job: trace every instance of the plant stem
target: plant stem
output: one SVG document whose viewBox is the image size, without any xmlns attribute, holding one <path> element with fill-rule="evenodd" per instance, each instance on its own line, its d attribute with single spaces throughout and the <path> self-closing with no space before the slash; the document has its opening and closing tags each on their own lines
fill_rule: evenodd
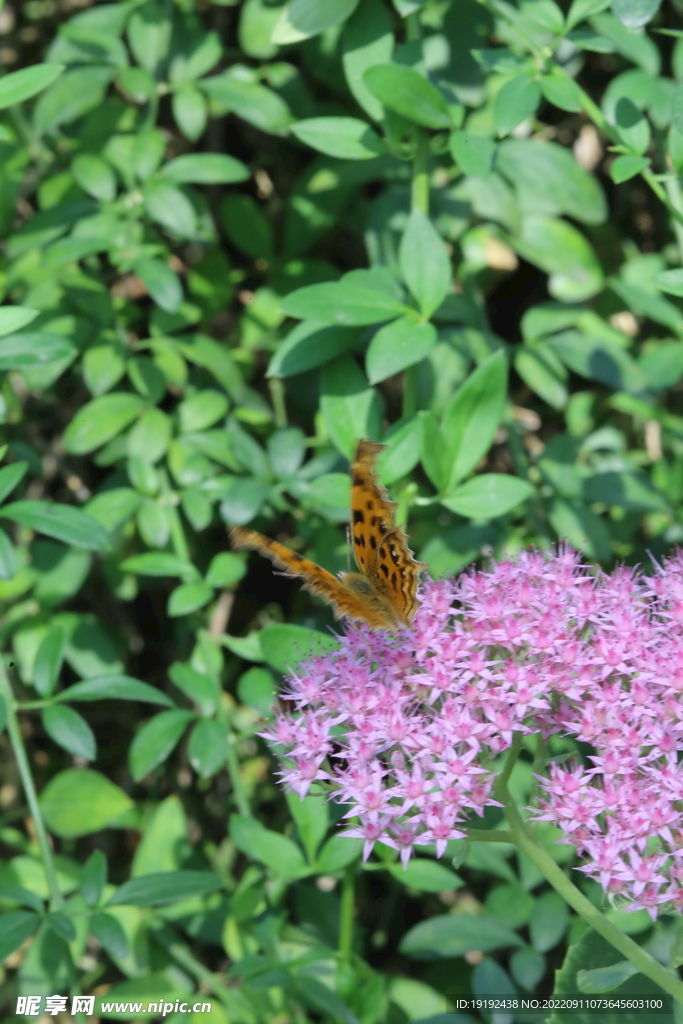
<svg viewBox="0 0 683 1024">
<path fill-rule="evenodd" d="M 630 961 L 638 970 L 683 1004 L 683 984 L 672 972 L 668 970 L 606 918 L 568 878 L 546 849 L 531 835 L 510 794 L 506 783 L 499 774 L 496 786 L 497 797 L 504 803 L 506 816 L 510 825 L 510 839 L 536 866 L 548 881 L 563 898 L 587 923 Z"/>
<path fill-rule="evenodd" d="M 0 696 L 6 701 L 7 717 L 7 729 L 27 801 L 34 825 L 49 888 L 52 910 L 62 909 L 64 901 L 58 885 L 57 876 L 52 851 L 40 809 L 26 750 L 16 713 L 14 697 L 4 665 L 0 657 Z"/>
<path fill-rule="evenodd" d="M 347 960 L 351 958 L 353 939 L 353 927 L 356 865 L 355 861 L 345 869 L 341 896 L 338 952 L 341 958 Z"/>
<path fill-rule="evenodd" d="M 218 977 L 201 964 L 176 934 L 171 927 L 157 919 L 153 919 L 151 923 L 154 937 L 180 965 L 201 982 L 213 993 L 231 1014 L 235 1012 L 234 998 Z"/>
<path fill-rule="evenodd" d="M 417 408 L 417 364 L 406 368 L 404 372 L 404 385 L 402 399 L 402 417 L 410 419 L 414 416 Z"/>
<path fill-rule="evenodd" d="M 414 148 L 411 199 L 411 210 L 419 210 L 427 216 L 429 215 L 429 160 L 430 154 L 428 133 L 423 129 L 416 126 L 414 133 Z"/>
<path fill-rule="evenodd" d="M 283 380 L 279 378 L 270 378 L 268 382 L 273 407 L 275 424 L 277 428 L 285 428 L 288 423 L 287 413 L 285 399 L 285 392 Z"/>
<path fill-rule="evenodd" d="M 228 726 L 228 722 L 224 722 L 227 732 L 227 746 L 226 763 L 233 790 L 236 805 L 240 814 L 246 816 L 251 817 L 252 813 L 244 784 L 241 775 L 236 751 L 234 743 L 234 738 Z"/>
</svg>

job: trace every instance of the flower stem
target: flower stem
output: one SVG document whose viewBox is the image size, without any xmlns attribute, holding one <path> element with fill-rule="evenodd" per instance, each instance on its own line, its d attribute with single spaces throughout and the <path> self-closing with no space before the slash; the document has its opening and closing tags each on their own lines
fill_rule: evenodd
<svg viewBox="0 0 683 1024">
<path fill-rule="evenodd" d="M 413 210 L 419 210 L 427 216 L 429 215 L 429 158 L 430 154 L 428 133 L 423 129 L 416 126 L 414 133 L 414 150 L 411 195 L 411 206 Z"/>
<path fill-rule="evenodd" d="M 565 900 L 587 923 L 630 961 L 638 970 L 683 1004 L 683 984 L 672 972 L 668 970 L 606 918 L 568 878 L 546 849 L 532 837 L 511 796 L 506 783 L 499 775 L 496 788 L 498 798 L 505 804 L 505 811 L 510 827 L 509 838 L 536 866 L 548 881 Z"/>
<path fill-rule="evenodd" d="M 49 840 L 41 812 L 24 742 L 16 713 L 14 697 L 4 665 L 0 658 L 0 695 L 6 703 L 7 723 L 8 733 L 29 808 L 34 824 L 48 885 L 52 910 L 62 909 L 64 901 L 58 885 L 56 869 Z"/>
<path fill-rule="evenodd" d="M 356 865 L 355 861 L 345 869 L 341 897 L 338 951 L 341 959 L 349 960 L 352 952 L 355 885 Z"/>
<path fill-rule="evenodd" d="M 33 821 L 50 894 L 50 907 L 53 911 L 63 909 L 64 899 L 59 889 L 56 868 L 46 828 L 42 816 L 25 746 L 16 712 L 16 702 L 1 656 L 0 658 L 0 696 L 6 704 L 7 730 L 26 798 Z M 71 997 L 81 994 L 69 946 L 65 942 L 66 962 Z M 77 1024 L 85 1024 L 85 1015 L 79 1011 L 75 1016 Z"/>
</svg>

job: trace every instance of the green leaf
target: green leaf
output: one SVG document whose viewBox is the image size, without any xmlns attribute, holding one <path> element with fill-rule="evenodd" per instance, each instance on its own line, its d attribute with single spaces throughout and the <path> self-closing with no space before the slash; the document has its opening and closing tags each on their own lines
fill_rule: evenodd
<svg viewBox="0 0 683 1024">
<path fill-rule="evenodd" d="M 46 925 L 60 938 L 67 942 L 73 942 L 76 938 L 76 930 L 73 921 L 62 912 L 58 911 L 48 913 L 45 919 Z"/>
<path fill-rule="evenodd" d="M 268 495 L 269 491 L 267 484 L 257 479 L 240 477 L 233 482 L 223 498 L 220 508 L 221 516 L 226 523 L 244 525 L 252 520 L 259 512 Z"/>
<path fill-rule="evenodd" d="M 288 479 L 298 471 L 304 461 L 306 448 L 306 438 L 304 433 L 299 427 L 287 427 L 278 429 L 267 441 L 269 459 L 273 473 L 279 479 Z"/>
<path fill-rule="evenodd" d="M 350 483 L 348 474 L 331 473 L 318 476 L 310 485 L 305 496 L 305 504 L 307 508 L 312 508 L 329 519 L 341 522 L 348 522 L 350 502 Z"/>
<path fill-rule="evenodd" d="M 19 306 L 2 306 L 0 309 L 0 337 L 10 334 L 20 330 L 29 323 L 37 316 L 40 311 Z M 0 84 L 5 80 L 6 79 L 0 79 Z"/>
<path fill-rule="evenodd" d="M 87 760 L 94 760 L 96 756 L 96 745 L 95 736 L 84 718 L 71 708 L 55 704 L 44 708 L 42 712 L 42 722 L 47 733 L 55 742 L 68 752 L 75 756 L 81 757 Z"/>
<path fill-rule="evenodd" d="M 258 204 L 251 196 L 239 193 L 232 193 L 224 198 L 221 204 L 220 211 L 222 221 L 230 241 L 239 249 L 256 259 L 272 260 L 274 254 L 275 246 L 273 226 L 272 221 L 265 215 L 262 205 Z"/>
<path fill-rule="evenodd" d="M 464 913 L 456 915 L 436 915 L 411 928 L 404 936 L 400 944 L 400 951 L 407 956 L 419 960 L 460 957 L 474 950 L 485 952 L 506 947 L 521 947 L 523 943 L 519 936 L 496 919 L 482 915 L 474 915 Z"/>
<path fill-rule="evenodd" d="M 125 881 L 107 902 L 106 907 L 122 906 L 129 905 L 143 907 L 159 906 L 183 901 L 191 898 L 202 897 L 223 888 L 223 883 L 219 877 L 211 872 L 194 870 L 178 870 L 148 874 Z"/>
<path fill-rule="evenodd" d="M 494 123 L 499 134 L 506 135 L 514 129 L 523 121 L 535 113 L 541 98 L 541 90 L 539 82 L 528 75 L 519 75 L 506 82 L 500 89 L 496 95 L 493 106 Z"/>
<path fill-rule="evenodd" d="M 621 155 L 616 157 L 609 167 L 609 174 L 613 181 L 618 184 L 623 182 L 629 180 L 646 168 L 650 166 L 651 162 L 649 158 L 627 155 Z"/>
<path fill-rule="evenodd" d="M 34 933 L 40 922 L 40 918 L 37 914 L 30 911 L 11 911 L 0 915 L 0 960 L 3 960 L 17 949 Z"/>
<path fill-rule="evenodd" d="M 214 389 L 203 389 L 196 392 L 181 402 L 177 407 L 181 433 L 188 433 L 205 430 L 224 417 L 228 409 L 228 400 L 224 393 Z"/>
<path fill-rule="evenodd" d="M 158 74 L 160 68 L 168 53 L 171 37 L 172 21 L 168 16 L 168 10 L 162 0 L 144 0 L 131 15 L 127 27 L 128 42 L 138 64 L 154 75 Z"/>
<path fill-rule="evenodd" d="M 9 901 L 34 910 L 41 914 L 43 910 L 43 901 L 39 896 L 19 885 L 6 884 L 0 886 L 0 900 L 5 902 Z"/>
<path fill-rule="evenodd" d="M 41 95 L 34 108 L 33 121 L 36 131 L 42 134 L 53 130 L 61 125 L 70 123 L 101 104 L 108 86 L 114 75 L 114 68 L 109 66 L 94 66 L 67 70 Z"/>
<path fill-rule="evenodd" d="M 441 304 L 451 287 L 452 272 L 450 260 L 445 248 L 444 243 L 430 219 L 418 209 L 414 209 L 410 215 L 400 243 L 399 258 L 402 275 L 411 293 L 417 301 L 424 319 L 428 319 Z"/>
<path fill-rule="evenodd" d="M 674 269 L 672 270 L 664 271 L 657 274 L 654 279 L 656 286 L 665 292 L 679 297 L 683 297 L 683 269 Z"/>
<path fill-rule="evenodd" d="M 279 345 L 269 364 L 267 371 L 267 377 L 287 377 L 295 375 L 332 361 L 345 352 L 358 340 L 360 332 L 356 329 L 336 326 L 329 326 L 312 319 L 298 324 Z"/>
<path fill-rule="evenodd" d="M 213 588 L 200 581 L 178 585 L 171 594 L 168 601 L 167 610 L 169 617 L 178 617 L 190 614 L 205 606 L 213 597 Z"/>
<path fill-rule="evenodd" d="M 380 478 L 383 484 L 390 485 L 399 480 L 411 472 L 420 460 L 422 444 L 422 420 L 419 416 L 415 416 L 406 422 L 399 422 L 393 426 L 391 432 L 384 440 L 386 447 L 380 454 L 377 464 Z"/>
<path fill-rule="evenodd" d="M 278 623 L 267 626 L 258 633 L 264 660 L 277 671 L 284 673 L 297 667 L 300 662 L 324 655 L 338 648 L 338 642 L 333 636 L 302 626 Z"/>
<path fill-rule="evenodd" d="M 461 130 L 457 130 L 451 134 L 449 141 L 451 154 L 465 175 L 472 177 L 485 179 L 489 177 L 492 170 L 496 153 L 496 145 L 494 141 L 488 138 Z"/>
<path fill-rule="evenodd" d="M 109 955 L 117 959 L 124 959 L 130 954 L 130 945 L 126 934 L 119 920 L 110 914 L 100 912 L 90 916 L 88 930 L 98 941 Z"/>
<path fill-rule="evenodd" d="M 648 23 L 658 11 L 661 5 L 661 0 L 612 0 L 612 9 L 622 25 L 630 29 L 638 29 Z"/>
<path fill-rule="evenodd" d="M 25 101 L 43 90 L 54 82 L 63 71 L 63 67 L 58 64 L 43 63 L 24 68 L 20 70 L 6 74 L 0 80 L 0 110 Z"/>
<path fill-rule="evenodd" d="M 577 112 L 583 109 L 583 96 L 580 88 L 574 80 L 561 73 L 545 75 L 540 82 L 542 94 L 547 101 L 562 110 L 570 112 Z"/>
<path fill-rule="evenodd" d="M 136 701 L 161 705 L 172 706 L 172 702 L 167 696 L 148 684 L 122 674 L 110 674 L 112 675 L 94 677 L 73 685 L 57 694 L 55 699 L 59 701 L 68 701 L 89 702 L 110 699 L 118 699 Z"/>
<path fill-rule="evenodd" d="M 647 149 L 650 141 L 650 128 L 646 115 L 627 97 L 622 97 L 617 101 L 614 118 L 620 139 L 624 145 L 636 155 L 643 155 Z"/>
<path fill-rule="evenodd" d="M 229 184 L 247 180 L 250 176 L 248 168 L 240 161 L 230 156 L 216 153 L 191 153 L 174 158 L 164 165 L 160 173 L 161 178 L 177 184 L 189 183 L 204 184 Z"/>
<path fill-rule="evenodd" d="M 558 944 L 569 926 L 569 916 L 567 904 L 558 893 L 550 891 L 544 893 L 535 900 L 529 923 L 531 941 L 535 949 L 543 953 L 547 952 Z"/>
<path fill-rule="evenodd" d="M 282 12 L 271 34 L 272 44 L 283 45 L 298 42 L 320 34 L 348 18 L 357 7 L 359 0 L 290 0 Z"/>
<path fill-rule="evenodd" d="M 531 347 L 523 346 L 517 353 L 515 357 L 515 369 L 527 386 L 551 406 L 556 409 L 562 409 L 566 406 L 569 396 L 566 380 L 566 371 L 556 358 L 549 356 L 547 346 Z"/>
<path fill-rule="evenodd" d="M 212 777 L 225 766 L 228 750 L 227 724 L 216 719 L 202 719 L 196 723 L 190 735 L 188 746 L 188 758 L 192 767 L 198 774 L 203 779 Z"/>
<path fill-rule="evenodd" d="M 189 82 L 183 84 L 172 93 L 172 109 L 175 120 L 182 134 L 192 141 L 196 141 L 204 132 L 208 118 L 207 104 L 204 96 L 194 84 Z"/>
<path fill-rule="evenodd" d="M 74 346 L 64 336 L 43 332 L 28 333 L 24 334 L 14 334 L 3 337 L 0 341 L 0 370 L 18 370 L 41 366 L 74 357 L 76 353 Z"/>
<path fill-rule="evenodd" d="M 193 205 L 183 191 L 161 178 L 152 181 L 146 186 L 144 196 L 147 213 L 155 222 L 181 238 L 192 238 L 196 233 L 197 227 L 195 211 Z"/>
<path fill-rule="evenodd" d="M 146 258 L 135 263 L 134 270 L 147 289 L 154 302 L 162 309 L 169 313 L 177 310 L 183 301 L 183 293 L 180 281 L 176 274 L 161 260 L 152 258 Z"/>
<path fill-rule="evenodd" d="M 65 651 L 66 638 L 65 633 L 59 626 L 53 626 L 41 643 L 37 653 L 33 668 L 33 685 L 42 697 L 50 696 L 61 671 L 61 665 Z"/>
<path fill-rule="evenodd" d="M 586 929 L 579 940 L 569 946 L 561 967 L 555 974 L 553 997 L 557 999 L 570 998 L 583 990 L 578 980 L 586 981 L 590 991 L 594 978 L 600 987 L 609 978 L 596 972 L 614 967 L 618 970 L 611 976 L 614 983 L 621 975 L 621 983 L 614 995 L 625 1000 L 662 999 L 662 989 L 653 981 L 638 973 L 625 981 L 623 973 L 631 973 L 627 968 L 623 968 L 623 954 L 592 929 Z M 638 1024 L 638 1020 L 642 1020 L 642 1012 L 634 1007 L 633 1009 L 619 1007 L 612 1010 L 604 1009 L 599 1012 L 600 1024 Z M 637 914 L 647 929 L 643 911 L 634 913 L 620 914 L 619 926 L 623 920 L 633 922 Z M 615 912 L 607 911 L 610 916 Z"/>
<path fill-rule="evenodd" d="M 320 408 L 330 437 L 338 450 L 348 458 L 352 456 L 359 438 L 378 437 L 381 427 L 381 416 L 376 392 L 369 386 L 364 374 L 350 355 L 346 355 L 325 366 L 322 373 L 321 402 Z"/>
<path fill-rule="evenodd" d="M 294 119 L 287 105 L 278 94 L 259 83 L 238 78 L 227 72 L 201 80 L 201 88 L 206 91 L 217 109 L 225 113 L 231 112 L 262 131 L 278 135 L 285 135 Z"/>
<path fill-rule="evenodd" d="M 133 806 L 133 801 L 117 786 L 104 776 L 94 770 L 73 768 L 60 772 L 50 780 L 40 796 L 39 804 L 47 825 L 51 831 L 62 838 L 75 838 L 97 832 L 113 822 Z"/>
<path fill-rule="evenodd" d="M 604 282 L 602 270 L 593 250 L 583 235 L 566 221 L 550 217 L 531 216 L 526 218 L 519 237 L 510 239 L 512 245 L 520 255 L 549 274 L 548 288 L 552 296 L 564 302 L 581 302 L 602 290 Z"/>
<path fill-rule="evenodd" d="M 393 27 L 390 12 L 381 0 L 363 0 L 344 27 L 341 44 L 342 54 L 342 62 L 347 84 L 358 104 L 374 121 L 381 121 L 383 114 L 383 108 L 381 104 L 368 88 L 363 79 L 364 72 L 370 67 L 390 62 L 394 45 Z"/>
<path fill-rule="evenodd" d="M 342 159 L 361 160 L 373 159 L 385 152 L 386 148 L 379 136 L 363 121 L 349 117 L 316 117 L 299 121 L 290 127 L 293 135 L 308 146 L 330 156 Z"/>
<path fill-rule="evenodd" d="M 602 37 L 610 41 L 616 50 L 644 70 L 654 75 L 659 73 L 661 62 L 660 54 L 654 41 L 644 33 L 634 32 L 624 26 L 612 14 L 598 14 L 590 20 L 592 28 Z"/>
<path fill-rule="evenodd" d="M 506 514 L 534 493 L 534 488 L 529 482 L 507 474 L 497 473 L 490 473 L 477 476 L 441 497 L 441 503 L 451 510 L 467 518 L 482 520 L 487 520 Z"/>
<path fill-rule="evenodd" d="M 86 905 L 90 907 L 96 906 L 100 899 L 107 881 L 107 861 L 102 851 L 97 849 L 92 852 L 81 871 L 80 892 Z"/>
<path fill-rule="evenodd" d="M 400 318 L 380 328 L 371 341 L 366 357 L 366 369 L 370 383 L 374 384 L 391 376 L 420 361 L 428 355 L 437 340 L 436 328 L 430 323 L 419 323 L 407 318 Z"/>
<path fill-rule="evenodd" d="M 422 411 L 420 415 L 422 424 L 422 461 L 426 474 L 440 493 L 447 487 L 453 459 L 442 430 L 431 411 Z"/>
<path fill-rule="evenodd" d="M 320 845 L 330 825 L 330 818 L 327 801 L 323 794 L 309 792 L 302 800 L 298 794 L 290 791 L 285 795 L 291 816 L 296 826 L 298 840 L 304 847 L 309 862 L 313 863 Z"/>
<path fill-rule="evenodd" d="M 663 494 L 655 489 L 646 476 L 642 473 L 625 471 L 608 471 L 593 475 L 584 481 L 583 490 L 585 499 L 591 502 L 597 502 L 610 506 L 620 506 L 624 508 L 646 511 L 669 512 L 669 505 Z"/>
<path fill-rule="evenodd" d="M 487 358 L 468 378 L 455 394 L 449 403 L 444 415 L 443 432 L 450 451 L 451 463 L 449 478 L 449 490 L 474 468 L 490 447 L 502 417 L 506 393 L 506 364 L 503 352 L 498 351 Z"/>
<path fill-rule="evenodd" d="M 445 97 L 425 77 L 411 67 L 398 64 L 378 64 L 365 71 L 363 75 L 363 82 L 369 90 L 384 106 L 417 124 L 434 129 L 451 127 L 452 118 Z"/>
<path fill-rule="evenodd" d="M 646 380 L 639 367 L 628 353 L 615 342 L 605 338 L 594 338 L 576 331 L 569 330 L 553 335 L 549 342 L 552 348 L 569 369 L 590 379 L 596 380 L 618 390 L 624 390 L 633 394 L 639 394 L 647 388 Z"/>
<path fill-rule="evenodd" d="M 0 468 L 0 504 L 11 493 L 24 476 L 28 467 L 28 463 L 24 461 L 19 461 Z"/>
<path fill-rule="evenodd" d="M 79 455 L 86 454 L 105 444 L 118 435 L 132 422 L 138 417 L 144 408 L 144 401 L 140 396 L 123 392 L 117 392 L 96 397 L 79 409 L 64 433 L 64 446 L 69 453 Z"/>
<path fill-rule="evenodd" d="M 117 183 L 115 174 L 112 167 L 98 155 L 89 153 L 81 153 L 71 163 L 71 171 L 78 184 L 90 195 L 97 199 L 106 201 L 114 199 L 117 193 Z"/>
<path fill-rule="evenodd" d="M 566 214 L 584 223 L 593 224 L 603 223 L 607 215 L 607 205 L 602 191 L 596 179 L 578 164 L 570 150 L 551 142 L 522 139 L 507 139 L 499 145 L 496 167 L 516 189 L 522 208 L 532 214 Z"/>
<path fill-rule="evenodd" d="M 156 576 L 175 576 L 188 580 L 198 579 L 198 571 L 193 564 L 169 552 L 146 552 L 124 560 L 119 567 L 125 572 L 130 572 L 141 575 Z"/>
<path fill-rule="evenodd" d="M 388 869 L 395 879 L 405 885 L 426 892 L 441 892 L 461 888 L 463 883 L 459 876 L 444 865 L 438 862 L 424 858 L 413 858 L 407 863 L 405 870 L 401 864 L 391 864 Z"/>
<path fill-rule="evenodd" d="M 577 24 L 591 16 L 604 10 L 611 5 L 612 0 L 573 0 L 566 18 L 567 28 L 572 29 Z"/>
<path fill-rule="evenodd" d="M 358 840 L 351 838 L 334 835 L 323 846 L 316 861 L 316 871 L 324 875 L 335 875 L 360 857 Z"/>
<path fill-rule="evenodd" d="M 219 552 L 212 560 L 205 578 L 205 582 L 212 587 L 232 588 L 246 575 L 246 567 L 243 559 L 231 552 Z"/>
<path fill-rule="evenodd" d="M 256 710 L 264 717 L 272 717 L 273 711 L 276 704 L 276 687 L 275 680 L 271 672 L 266 669 L 258 667 L 253 667 L 244 672 L 239 680 L 237 690 L 240 701 Z"/>
<path fill-rule="evenodd" d="M 199 672 L 187 664 L 175 663 L 169 668 L 169 676 L 175 685 L 192 701 L 196 704 L 201 714 L 205 716 L 210 716 L 215 712 L 220 696 L 220 690 L 214 681 L 208 676 Z"/>
<path fill-rule="evenodd" d="M 45 501 L 28 500 L 14 502 L 0 508 L 0 515 L 68 544 L 95 550 L 101 550 L 109 547 L 109 534 L 99 522 L 78 508 Z"/>
<path fill-rule="evenodd" d="M 7 581 L 14 579 L 17 569 L 17 559 L 15 549 L 6 533 L 0 528 L 0 579 Z"/>
<path fill-rule="evenodd" d="M 241 815 L 233 814 L 230 819 L 229 833 L 232 841 L 238 849 L 253 859 L 264 863 L 280 876 L 293 879 L 304 877 L 310 873 L 300 849 L 294 842 L 281 834 L 267 829 L 254 818 Z"/>
<path fill-rule="evenodd" d="M 610 966 L 591 970 L 578 970 L 576 976 L 577 985 L 580 992 L 593 994 L 609 992 L 619 987 L 628 979 L 639 973 L 636 967 L 629 961 L 620 961 Z"/>
<path fill-rule="evenodd" d="M 187 725 L 195 717 L 192 711 L 177 709 L 171 709 L 156 714 L 143 725 L 136 734 L 129 750 L 129 766 L 134 781 L 138 782 L 168 758 L 183 734 Z"/>
<path fill-rule="evenodd" d="M 338 282 L 328 282 L 307 286 L 293 291 L 282 300 L 281 307 L 285 315 L 317 321 L 316 328 L 325 323 L 346 326 L 358 326 L 372 324 L 413 312 L 395 298 L 383 292 L 358 284 L 347 277 Z"/>
</svg>

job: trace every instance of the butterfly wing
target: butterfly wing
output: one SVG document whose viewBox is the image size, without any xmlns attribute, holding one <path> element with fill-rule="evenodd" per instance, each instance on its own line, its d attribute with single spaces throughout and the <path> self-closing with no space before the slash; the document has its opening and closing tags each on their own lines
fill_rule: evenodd
<svg viewBox="0 0 683 1024">
<path fill-rule="evenodd" d="M 385 446 L 368 440 L 361 440 L 358 445 L 355 459 L 352 465 L 351 516 L 351 528 L 354 556 L 359 569 L 370 580 L 378 594 L 390 604 L 398 620 L 406 626 L 410 623 L 418 606 L 417 591 L 422 564 L 414 559 L 405 532 L 395 524 L 396 504 L 390 500 L 386 491 L 378 482 L 375 465 L 376 459 Z"/>
<path fill-rule="evenodd" d="M 373 628 L 397 629 L 398 620 L 392 609 L 382 597 L 375 591 L 367 580 L 354 574 L 345 574 L 345 581 L 338 578 L 319 565 L 279 543 L 253 530 L 232 526 L 229 531 L 233 549 L 250 549 L 261 553 L 288 575 L 301 578 L 303 587 L 311 593 L 332 605 L 337 618 L 344 617 L 365 622 Z"/>
<path fill-rule="evenodd" d="M 389 500 L 386 490 L 378 483 L 375 466 L 376 458 L 385 446 L 368 440 L 361 440 L 358 444 L 355 458 L 351 467 L 351 532 L 354 556 L 357 566 L 362 573 L 368 577 L 376 560 L 380 539 L 394 529 L 395 503 Z"/>
<path fill-rule="evenodd" d="M 370 577 L 378 593 L 389 602 L 394 609 L 397 617 L 404 625 L 410 625 L 418 606 L 417 593 L 420 573 L 424 565 L 416 561 L 408 544 L 407 536 L 400 528 L 396 527 L 381 539 L 378 548 L 376 561 L 370 566 Z"/>
</svg>

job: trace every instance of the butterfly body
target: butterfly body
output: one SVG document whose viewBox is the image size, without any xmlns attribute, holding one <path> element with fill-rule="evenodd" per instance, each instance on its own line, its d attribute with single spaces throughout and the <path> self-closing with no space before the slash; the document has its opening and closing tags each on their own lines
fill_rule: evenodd
<svg viewBox="0 0 683 1024">
<path fill-rule="evenodd" d="M 247 548 L 261 552 L 288 575 L 302 578 L 304 587 L 333 606 L 336 616 L 364 622 L 372 628 L 395 632 L 410 625 L 418 604 L 416 594 L 422 564 L 415 561 L 407 544 L 407 537 L 394 521 L 394 505 L 376 479 L 375 459 L 384 446 L 367 440 L 360 440 L 351 469 L 351 536 L 355 561 L 361 573 L 341 573 L 339 577 L 289 548 L 250 529 L 231 527 L 230 532 L 233 548 Z"/>
</svg>

